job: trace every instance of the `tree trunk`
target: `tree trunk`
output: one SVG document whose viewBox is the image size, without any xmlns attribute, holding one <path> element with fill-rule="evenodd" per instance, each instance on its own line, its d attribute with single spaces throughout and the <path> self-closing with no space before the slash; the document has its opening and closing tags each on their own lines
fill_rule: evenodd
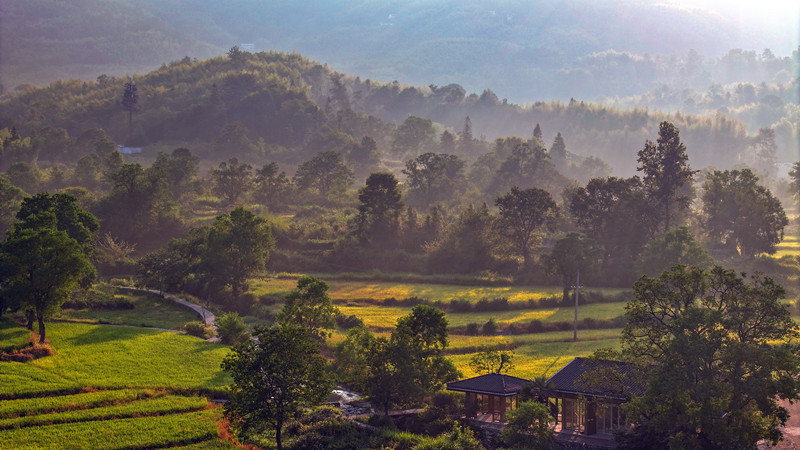
<svg viewBox="0 0 800 450">
<path fill-rule="evenodd" d="M 26 312 L 26 316 L 27 320 L 26 327 L 29 331 L 33 331 L 34 315 L 34 314 L 33 310 L 27 310 Z"/>
<path fill-rule="evenodd" d="M 276 443 L 276 447 L 278 450 L 282 450 L 282 438 L 281 434 L 282 428 L 282 421 L 278 421 L 276 424 L 275 429 Z"/>
<path fill-rule="evenodd" d="M 40 337 L 39 341 L 40 345 L 45 343 L 45 325 L 43 317 L 43 315 L 39 315 L 37 316 L 38 322 L 39 333 Z"/>
</svg>

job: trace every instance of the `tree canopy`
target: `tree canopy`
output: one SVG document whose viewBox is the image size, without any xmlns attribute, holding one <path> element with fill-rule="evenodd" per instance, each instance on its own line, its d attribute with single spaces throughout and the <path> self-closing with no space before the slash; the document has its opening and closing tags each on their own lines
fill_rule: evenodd
<svg viewBox="0 0 800 450">
<path fill-rule="evenodd" d="M 229 401 L 224 405 L 224 412 L 235 428 L 246 436 L 251 433 L 264 432 L 268 426 L 274 430 L 277 448 L 283 448 L 282 431 L 284 424 L 306 408 L 320 404 L 329 394 L 333 386 L 333 379 L 326 370 L 326 361 L 320 354 L 316 344 L 304 328 L 289 326 L 278 326 L 270 328 L 259 328 L 254 331 L 254 338 L 232 349 L 232 353 L 223 360 L 222 368 L 230 374 L 233 380 Z"/>
<path fill-rule="evenodd" d="M 623 331 L 623 355 L 638 363 L 647 380 L 645 394 L 633 399 L 626 408 L 630 421 L 636 425 L 625 437 L 628 446 L 639 448 L 753 448 L 760 439 L 775 443 L 781 438 L 780 426 L 789 418 L 786 409 L 778 404 L 780 400 L 797 400 L 800 390 L 797 374 L 800 370 L 800 357 L 797 352 L 798 329 L 783 302 L 784 289 L 769 278 L 757 275 L 746 278 L 730 270 L 715 267 L 707 271 L 693 267 L 677 266 L 657 278 L 643 277 L 634 285 L 634 299 L 627 305 L 626 318 L 628 322 Z"/>
<path fill-rule="evenodd" d="M 705 230 L 713 242 L 732 252 L 751 257 L 762 252 L 771 254 L 775 253 L 777 244 L 783 239 L 784 228 L 790 223 L 780 202 L 767 188 L 757 183 L 759 180 L 750 169 L 715 171 L 708 175 L 703 185 L 702 198 Z"/>
</svg>

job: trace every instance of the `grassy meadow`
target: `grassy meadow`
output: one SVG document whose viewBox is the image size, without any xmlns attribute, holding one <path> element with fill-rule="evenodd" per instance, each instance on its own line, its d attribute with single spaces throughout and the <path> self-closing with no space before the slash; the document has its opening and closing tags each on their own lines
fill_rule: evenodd
<svg viewBox="0 0 800 450">
<path fill-rule="evenodd" d="M 219 365 L 228 350 L 224 345 L 209 343 L 194 337 L 156 330 L 124 326 L 95 325 L 72 323 L 50 323 L 48 327 L 48 337 L 55 351 L 54 355 L 25 363 L 0 363 L 0 397 L 7 397 L 56 391 L 66 391 L 90 387 L 96 389 L 139 388 L 163 388 L 209 392 L 221 391 L 229 381 Z M 33 376 L 43 380 L 47 383 L 21 383 L 13 381 L 24 371 L 23 379 Z"/>
<path fill-rule="evenodd" d="M 777 251 L 774 257 L 779 258 L 786 256 L 793 256 L 795 257 L 800 256 L 800 237 L 794 235 L 790 236 L 788 235 L 784 237 L 782 242 L 777 245 Z"/>
<path fill-rule="evenodd" d="M 461 327 L 471 323 L 482 324 L 493 318 L 501 325 L 518 324 L 526 324 L 534 320 L 539 320 L 545 323 L 572 321 L 574 314 L 574 307 L 553 307 L 549 308 L 524 309 L 516 310 L 457 313 L 451 312 L 445 313 L 450 327 Z M 395 326 L 397 319 L 411 312 L 412 307 L 394 307 L 371 305 L 346 306 L 340 305 L 336 307 L 344 314 L 357 316 L 364 322 L 367 327 L 374 329 L 389 329 Z M 580 305 L 578 318 L 611 319 L 624 314 L 625 303 L 619 302 Z"/>
<path fill-rule="evenodd" d="M 57 319 L 74 322 L 125 325 L 180 330 L 185 323 L 198 320 L 198 315 L 170 301 L 151 294 L 138 295 L 127 292 L 118 291 L 115 296 L 127 299 L 134 305 L 134 309 L 65 309 L 59 312 Z"/>
<path fill-rule="evenodd" d="M 469 286 L 449 284 L 366 281 L 347 281 L 334 279 L 328 280 L 321 276 L 329 285 L 329 296 L 338 303 L 356 302 L 360 300 L 380 301 L 388 298 L 403 299 L 414 297 L 435 301 L 467 300 L 473 302 L 483 299 L 507 298 L 509 302 L 526 302 L 531 299 L 536 299 L 561 295 L 561 288 L 557 286 Z M 251 292 L 258 296 L 270 295 L 282 297 L 296 287 L 297 278 L 283 277 L 279 278 L 264 278 L 253 280 L 250 284 Z M 600 288 L 591 290 L 599 291 L 611 295 L 624 291 L 626 289 Z"/>
<path fill-rule="evenodd" d="M 196 448 L 234 448 L 228 443 L 219 439 L 218 423 L 222 413 L 205 398 L 191 393 L 222 393 L 229 380 L 220 367 L 221 360 L 228 351 L 225 346 L 209 343 L 194 337 L 145 328 L 74 323 L 50 323 L 47 334 L 55 354 L 25 363 L 0 362 L 0 438 L 0 448 L 28 449 L 77 448 L 155 448 L 185 446 Z M 0 322 L 0 348 L 16 347 L 30 339 L 30 332 L 4 317 Z"/>
</svg>

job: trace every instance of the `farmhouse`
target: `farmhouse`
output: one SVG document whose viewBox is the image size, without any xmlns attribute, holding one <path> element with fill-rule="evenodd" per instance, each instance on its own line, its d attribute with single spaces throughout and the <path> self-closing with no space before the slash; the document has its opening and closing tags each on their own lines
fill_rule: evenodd
<svg viewBox="0 0 800 450">
<path fill-rule="evenodd" d="M 499 373 L 492 373 L 455 382 L 447 383 L 447 390 L 465 393 L 465 403 L 466 416 L 489 422 L 504 422 L 506 412 L 518 407 L 518 396 L 523 387 L 531 382 L 529 380 Z"/>
<path fill-rule="evenodd" d="M 643 387 L 635 381 L 634 367 L 626 363 L 615 361 L 582 358 L 578 357 L 572 361 L 548 379 L 552 397 L 560 414 L 556 419 L 561 431 L 590 435 L 603 434 L 611 435 L 613 431 L 627 423 L 619 406 L 629 399 L 631 395 L 643 394 Z"/>
<path fill-rule="evenodd" d="M 619 406 L 633 395 L 641 394 L 643 387 L 634 382 L 634 368 L 630 364 L 614 361 L 583 358 L 577 357 L 548 379 L 549 403 L 556 420 L 556 427 L 560 432 L 587 435 L 611 435 L 613 431 L 627 423 Z M 465 416 L 479 421 L 504 424 L 506 412 L 518 408 L 520 391 L 532 381 L 500 373 L 491 373 L 447 384 L 447 390 L 465 393 Z"/>
</svg>

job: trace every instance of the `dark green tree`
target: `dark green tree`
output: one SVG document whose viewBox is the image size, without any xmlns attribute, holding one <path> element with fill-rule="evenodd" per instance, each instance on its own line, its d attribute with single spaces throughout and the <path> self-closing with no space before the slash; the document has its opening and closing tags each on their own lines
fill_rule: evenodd
<svg viewBox="0 0 800 450">
<path fill-rule="evenodd" d="M 657 278 L 642 277 L 633 287 L 635 296 L 625 309 L 628 323 L 623 331 L 623 355 L 638 364 L 646 383 L 645 393 L 632 399 L 626 409 L 634 427 L 624 440 L 629 448 L 704 448 L 713 449 L 754 448 L 761 439 L 776 444 L 781 437 L 780 426 L 786 422 L 788 414 L 778 401 L 799 399 L 800 385 L 796 374 L 800 371 L 800 358 L 797 351 L 798 328 L 783 301 L 784 289 L 769 278 L 758 275 L 748 278 L 716 266 L 707 272 L 693 267 L 677 266 Z"/>
<path fill-rule="evenodd" d="M 138 163 L 122 164 L 121 168 L 107 177 L 113 184 L 111 192 L 97 203 L 93 209 L 102 223 L 104 230 L 128 242 L 139 242 L 155 238 L 154 234 L 176 233 L 184 229 L 178 218 L 168 190 L 166 173 L 159 167 L 144 168 Z"/>
<path fill-rule="evenodd" d="M 448 345 L 447 321 L 443 311 L 426 305 L 418 305 L 413 308 L 411 313 L 398 319 L 397 325 L 391 336 L 389 347 L 391 351 L 391 361 L 394 368 L 393 381 L 400 395 L 398 403 L 405 404 L 418 404 L 426 396 L 438 390 L 447 382 L 457 379 L 460 375 L 451 362 L 445 358 L 444 351 Z"/>
<path fill-rule="evenodd" d="M 546 405 L 534 401 L 520 402 L 518 409 L 507 411 L 506 416 L 507 425 L 503 428 L 501 435 L 503 442 L 511 448 L 519 449 L 547 450 L 556 448 L 555 437 L 555 432 L 552 425 L 553 419 Z"/>
<path fill-rule="evenodd" d="M 353 171 L 356 177 L 363 179 L 370 173 L 376 170 L 380 165 L 380 153 L 378 149 L 377 142 L 370 136 L 364 136 L 358 145 L 351 146 L 346 155 L 347 163 L 353 166 Z"/>
<path fill-rule="evenodd" d="M 688 208 L 692 198 L 681 188 L 685 185 L 691 185 L 695 172 L 688 166 L 688 157 L 685 146 L 680 140 L 678 129 L 672 123 L 664 121 L 659 126 L 659 136 L 655 145 L 652 141 L 646 140 L 644 149 L 638 152 L 638 163 L 637 170 L 644 173 L 643 182 L 651 199 L 661 207 L 665 232 L 670 229 L 674 209 L 684 210 Z"/>
<path fill-rule="evenodd" d="M 579 188 L 570 195 L 569 202 L 570 213 L 581 230 L 590 238 L 603 247 L 603 274 L 608 282 L 619 285 L 630 283 L 638 277 L 633 268 L 633 263 L 645 244 L 654 237 L 658 222 L 657 213 L 649 200 L 640 179 L 636 177 L 625 179 L 611 177 L 591 180 L 586 187 Z"/>
<path fill-rule="evenodd" d="M 128 144 L 130 145 L 133 133 L 132 126 L 132 121 L 133 113 L 140 109 L 139 102 L 138 88 L 133 81 L 130 81 L 125 84 L 125 89 L 120 104 L 123 110 L 128 113 Z"/>
<path fill-rule="evenodd" d="M 703 185 L 703 217 L 704 229 L 713 242 L 732 252 L 747 256 L 753 256 L 762 252 L 771 254 L 776 252 L 776 246 L 783 238 L 784 229 L 789 222 L 781 203 L 768 189 L 758 183 L 759 179 L 748 169 L 737 170 L 715 171 L 708 175 Z"/>
<path fill-rule="evenodd" d="M 415 157 L 434 148 L 436 133 L 431 120 L 421 118 L 414 116 L 409 116 L 394 132 L 392 136 L 391 149 L 393 154 L 399 157 Z"/>
<path fill-rule="evenodd" d="M 646 245 L 635 264 L 638 273 L 650 276 L 657 276 L 677 264 L 698 267 L 702 269 L 707 269 L 715 262 L 708 252 L 696 239 L 687 226 L 682 226 L 669 231 L 663 236 L 651 241 Z"/>
<path fill-rule="evenodd" d="M 319 153 L 311 159 L 301 164 L 295 173 L 294 180 L 300 190 L 304 190 L 315 189 L 324 200 L 333 195 L 340 197 L 344 192 L 354 181 L 354 176 L 352 171 L 343 163 L 341 154 L 333 151 L 327 151 Z"/>
<path fill-rule="evenodd" d="M 472 273 L 491 268 L 495 261 L 495 256 L 498 246 L 498 241 L 494 226 L 496 219 L 490 212 L 486 204 L 476 208 L 470 205 L 462 211 L 455 223 L 444 232 L 444 236 L 433 244 L 428 252 L 428 267 L 433 272 L 456 273 Z"/>
<path fill-rule="evenodd" d="M 602 254 L 602 249 L 598 248 L 594 242 L 576 233 L 570 233 L 564 237 L 557 240 L 550 254 L 542 256 L 542 262 L 547 272 L 551 274 L 560 276 L 562 281 L 562 303 L 568 304 L 571 292 L 577 281 L 577 276 L 580 271 L 585 275 L 596 267 L 601 260 Z"/>
<path fill-rule="evenodd" d="M 517 252 L 522 256 L 524 267 L 529 268 L 531 248 L 538 242 L 537 233 L 544 228 L 552 231 L 554 224 L 554 220 L 558 214 L 558 206 L 549 194 L 542 189 L 534 188 L 522 190 L 514 186 L 511 191 L 495 200 L 495 204 L 499 210 L 499 219 L 497 225 L 502 233 L 513 242 Z"/>
<path fill-rule="evenodd" d="M 451 154 L 455 153 L 456 149 L 456 143 L 455 136 L 449 131 L 445 129 L 440 136 L 439 145 L 439 149 L 442 153 L 447 154 Z"/>
<path fill-rule="evenodd" d="M 475 140 L 473 136 L 472 127 L 472 123 L 471 118 L 467 116 L 464 122 L 464 126 L 461 132 L 458 133 L 458 139 L 457 148 L 459 152 L 463 155 L 470 155 L 473 153 L 475 146 Z"/>
<path fill-rule="evenodd" d="M 371 371 L 372 361 L 370 357 L 377 344 L 375 335 L 362 324 L 348 330 L 346 338 L 336 346 L 334 354 L 334 369 L 338 376 L 338 380 L 346 386 L 358 392 L 367 392 Z"/>
<path fill-rule="evenodd" d="M 233 380 L 229 400 L 224 406 L 224 414 L 244 437 L 266 431 L 270 427 L 274 431 L 277 449 L 283 449 L 282 432 L 285 424 L 305 409 L 322 403 L 329 394 L 333 386 L 332 378 L 326 370 L 326 362 L 315 343 L 302 327 L 278 326 L 270 328 L 257 328 L 254 333 L 254 338 L 233 349 L 232 353 L 223 360 L 222 368 L 228 372 Z"/>
<path fill-rule="evenodd" d="M 327 330 L 332 330 L 335 326 L 335 318 L 337 310 L 333 305 L 327 292 L 329 288 L 328 284 L 312 276 L 303 275 L 298 279 L 297 287 L 286 296 L 286 302 L 276 318 L 279 323 L 289 326 L 301 327 L 306 330 L 307 334 L 317 341 L 324 341 L 331 333 Z"/>
<path fill-rule="evenodd" d="M 255 187 L 253 195 L 255 199 L 272 210 L 278 210 L 284 208 L 292 189 L 291 182 L 284 171 L 280 171 L 279 165 L 275 162 L 271 162 L 256 170 L 255 183 Z"/>
<path fill-rule="evenodd" d="M 38 322 L 40 342 L 44 343 L 46 338 L 45 319 L 59 308 L 79 285 L 86 286 L 95 278 L 95 270 L 89 259 L 93 239 L 98 227 L 97 220 L 90 214 L 77 206 L 75 198 L 66 194 L 56 194 L 52 196 L 46 192 L 24 199 L 17 216 L 18 221 L 0 246 L 0 272 L 4 279 L 0 298 L 13 300 L 13 306 L 25 310 L 28 317 L 28 328 L 32 329 L 34 317 Z"/>
<path fill-rule="evenodd" d="M 25 194 L 20 188 L 12 185 L 6 177 L 0 176 L 0 233 L 4 234 L 11 226 L 14 220 L 16 211 L 18 211 L 21 203 Z"/>
<path fill-rule="evenodd" d="M 567 152 L 565 143 L 563 138 L 560 132 L 558 132 L 549 151 L 549 155 L 552 162 L 558 171 L 564 172 L 567 167 Z"/>
<path fill-rule="evenodd" d="M 199 158 L 193 155 L 190 149 L 180 147 L 173 150 L 169 155 L 160 151 L 153 165 L 153 166 L 161 169 L 165 172 L 169 190 L 176 201 L 193 188 L 193 182 L 197 176 L 199 163 Z"/>
<path fill-rule="evenodd" d="M 408 177 L 407 183 L 409 188 L 408 196 L 410 202 L 419 208 L 426 208 L 434 203 L 450 201 L 459 191 L 463 190 L 465 182 L 463 171 L 465 164 L 464 160 L 455 155 L 447 154 L 439 154 L 428 152 L 405 162 L 406 168 L 401 171 Z"/>
<path fill-rule="evenodd" d="M 211 290 L 218 290 L 230 285 L 234 299 L 238 300 L 239 296 L 247 287 L 247 279 L 264 270 L 270 252 L 274 247 L 274 242 L 269 224 L 266 220 L 241 207 L 237 207 L 228 214 L 222 214 L 216 217 L 206 239 L 205 252 L 202 262 L 204 273 Z"/>
<path fill-rule="evenodd" d="M 355 232 L 362 245 L 377 248 L 391 249 L 397 246 L 399 234 L 399 217 L 403 207 L 397 179 L 390 173 L 373 173 L 367 178 L 366 185 L 359 190 L 358 198 L 360 202 L 358 209 L 358 214 L 355 219 L 357 228 Z"/>
<path fill-rule="evenodd" d="M 500 373 L 507 372 L 514 368 L 514 351 L 486 349 L 475 354 L 470 358 L 469 366 L 473 371 L 480 374 L 489 373 Z"/>
<path fill-rule="evenodd" d="M 234 157 L 225 162 L 221 162 L 217 169 L 212 169 L 210 173 L 213 182 L 214 192 L 218 195 L 226 200 L 229 205 L 234 205 L 239 199 L 247 194 L 253 188 L 252 165 L 245 163 L 239 163 L 238 158 Z"/>
<path fill-rule="evenodd" d="M 100 226 L 96 217 L 79 206 L 76 197 L 63 193 L 50 194 L 45 191 L 34 196 L 24 198 L 16 215 L 19 222 L 14 225 L 15 229 L 22 228 L 37 228 L 41 226 L 52 226 L 48 212 L 55 217 L 55 229 L 66 232 L 68 236 L 76 241 L 81 247 L 86 255 L 90 256 L 92 252 L 92 244 Z"/>
<path fill-rule="evenodd" d="M 543 140 L 543 136 L 541 128 L 539 123 L 536 123 L 532 134 L 533 138 L 537 139 L 541 142 L 545 142 Z"/>
</svg>

